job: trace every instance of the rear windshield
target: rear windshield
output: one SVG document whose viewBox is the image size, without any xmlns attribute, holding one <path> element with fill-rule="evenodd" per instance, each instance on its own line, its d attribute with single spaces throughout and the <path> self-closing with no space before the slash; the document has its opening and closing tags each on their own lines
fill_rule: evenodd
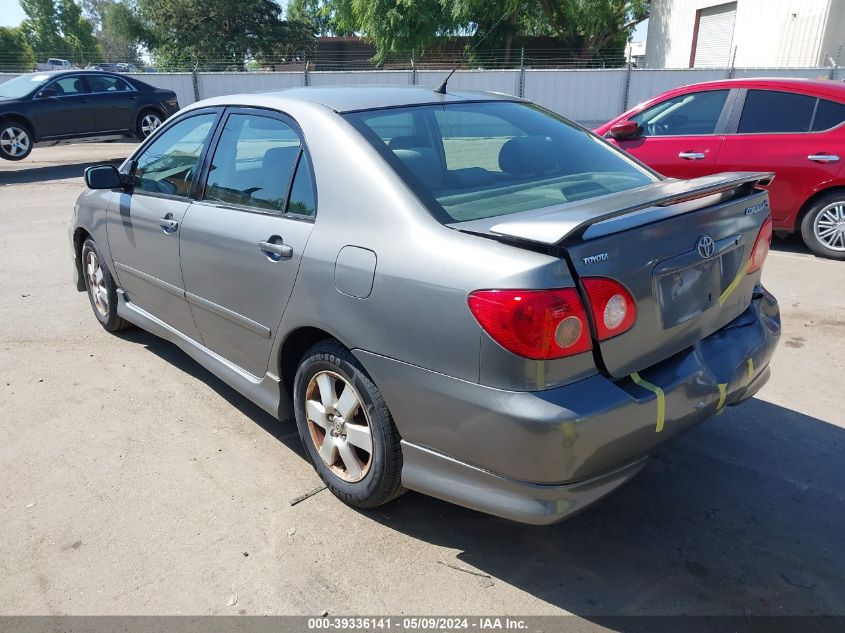
<svg viewBox="0 0 845 633">
<path fill-rule="evenodd" d="M 384 157 L 393 168 L 442 221 L 468 221 L 553 206 L 635 188 L 656 181 L 658 177 L 586 131 L 529 103 L 488 102 L 429 105 L 351 113 L 345 116 Z"/>
</svg>

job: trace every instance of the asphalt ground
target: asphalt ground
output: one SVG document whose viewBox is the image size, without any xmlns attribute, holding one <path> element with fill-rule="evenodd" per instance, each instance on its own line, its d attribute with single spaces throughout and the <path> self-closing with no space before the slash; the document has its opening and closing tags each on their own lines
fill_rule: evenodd
<svg viewBox="0 0 845 633">
<path fill-rule="evenodd" d="M 293 424 L 276 421 L 206 371 L 176 347 L 138 329 L 110 336 L 95 322 L 87 297 L 72 286 L 67 227 L 84 165 L 126 157 L 131 144 L 92 144 L 38 149 L 25 161 L 0 165 L 0 614 L 573 614 L 590 622 L 613 614 L 845 615 L 845 423 L 843 363 L 845 348 L 845 264 L 812 257 L 797 239 L 777 240 L 765 267 L 764 282 L 780 301 L 784 333 L 768 385 L 753 400 L 699 426 L 655 455 L 641 474 L 604 501 L 565 523 L 543 528 L 515 524 L 412 493 L 377 511 L 359 513 L 322 491 L 293 506 L 289 502 L 320 485 L 305 459 Z"/>
</svg>

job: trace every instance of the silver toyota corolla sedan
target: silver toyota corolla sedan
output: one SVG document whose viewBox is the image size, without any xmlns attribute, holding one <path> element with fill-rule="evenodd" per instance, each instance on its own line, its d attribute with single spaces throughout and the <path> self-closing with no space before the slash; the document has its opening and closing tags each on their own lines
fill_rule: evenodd
<svg viewBox="0 0 845 633">
<path fill-rule="evenodd" d="M 78 290 L 88 292 L 95 317 L 110 333 L 134 324 L 178 345 L 203 366 L 282 421 L 294 417 L 308 456 L 325 484 L 346 504 L 368 508 L 387 503 L 408 488 L 520 522 L 550 523 L 572 515 L 629 480 L 658 446 L 705 419 L 749 398 L 765 383 L 780 331 L 778 303 L 759 283 L 772 232 L 763 173 L 731 173 L 684 181 L 665 179 L 588 131 L 531 103 L 501 95 L 411 87 L 312 88 L 207 99 L 181 111 L 144 142 L 121 167 L 99 166 L 86 170 L 87 191 L 78 198 L 70 231 Z"/>
</svg>

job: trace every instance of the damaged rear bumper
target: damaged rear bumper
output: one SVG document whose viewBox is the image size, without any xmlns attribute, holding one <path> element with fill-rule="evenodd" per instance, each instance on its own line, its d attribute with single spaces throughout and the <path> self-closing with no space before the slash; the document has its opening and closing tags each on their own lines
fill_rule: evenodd
<svg viewBox="0 0 845 633">
<path fill-rule="evenodd" d="M 565 386 L 537 392 L 503 391 L 456 379 L 365 352 L 355 353 L 381 387 L 403 439 L 403 486 L 455 503 L 521 522 L 540 524 L 557 522 L 589 506 L 638 473 L 648 455 L 670 439 L 727 407 L 741 403 L 759 390 L 769 377 L 768 365 L 780 335 L 779 310 L 775 298 L 758 285 L 749 308 L 728 325 L 673 357 L 619 381 L 598 375 Z"/>
</svg>

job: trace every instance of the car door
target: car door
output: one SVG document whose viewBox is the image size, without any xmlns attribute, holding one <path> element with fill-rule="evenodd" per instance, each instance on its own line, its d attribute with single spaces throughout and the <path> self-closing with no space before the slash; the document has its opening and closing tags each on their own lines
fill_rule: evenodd
<svg viewBox="0 0 845 633">
<path fill-rule="evenodd" d="M 263 376 L 267 370 L 272 341 L 294 285 L 303 252 L 311 232 L 316 211 L 316 197 L 309 159 L 296 124 L 284 115 L 249 109 L 232 109 L 220 129 L 199 200 L 190 206 L 183 222 L 180 240 L 182 270 L 187 297 L 205 346 L 254 376 Z"/>
<path fill-rule="evenodd" d="M 677 178 L 693 178 L 714 173 L 716 157 L 723 138 L 722 134 L 732 99 L 731 90 L 724 89 L 691 92 L 675 96 L 650 107 L 628 118 L 640 124 L 640 135 L 635 138 L 612 140 L 620 147 L 665 176 Z"/>
<path fill-rule="evenodd" d="M 845 120 L 845 105 L 807 95 L 784 91 L 749 89 L 743 93 L 717 159 L 719 171 L 772 171 L 777 175 L 768 187 L 773 220 L 786 228 L 792 228 L 795 213 L 821 184 L 836 177 L 842 165 L 841 160 L 845 151 L 842 131 L 830 131 Z"/>
<path fill-rule="evenodd" d="M 108 212 L 108 239 L 118 281 L 129 302 L 191 338 L 201 340 L 186 300 L 179 259 L 179 238 L 183 218 L 188 207 L 198 165 L 210 139 L 220 113 L 220 109 L 205 109 L 191 112 L 172 122 L 143 147 L 130 163 L 134 165 L 131 191 L 120 194 L 113 200 Z"/>
<path fill-rule="evenodd" d="M 33 97 L 32 117 L 39 139 L 45 139 L 69 136 L 78 136 L 91 133 L 95 130 L 93 113 L 90 102 L 91 97 L 89 88 L 83 76 L 79 75 L 65 75 L 49 83 Z"/>
<path fill-rule="evenodd" d="M 98 75 L 87 75 L 86 79 L 91 90 L 91 105 L 93 113 L 95 130 L 98 133 L 119 132 L 133 129 L 135 124 L 134 119 L 134 107 L 138 97 L 137 91 L 123 78 L 117 76 L 96 74 Z"/>
</svg>

